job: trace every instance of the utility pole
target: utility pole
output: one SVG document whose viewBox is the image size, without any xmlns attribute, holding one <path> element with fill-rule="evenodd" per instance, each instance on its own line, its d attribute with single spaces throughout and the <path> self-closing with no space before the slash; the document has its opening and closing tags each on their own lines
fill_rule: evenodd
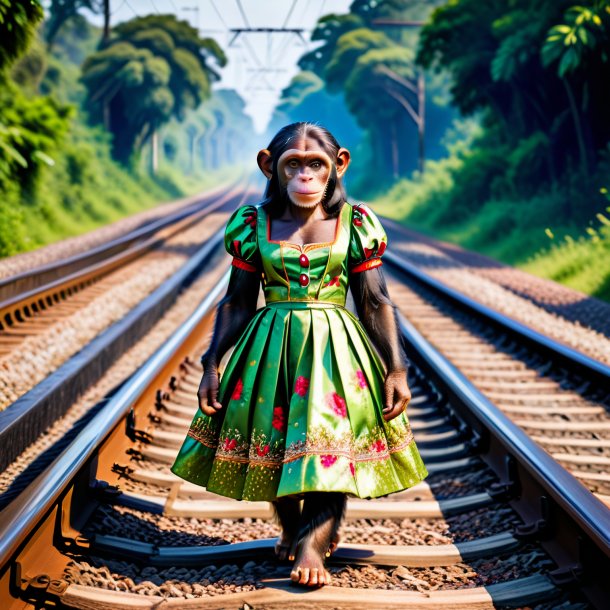
<svg viewBox="0 0 610 610">
<path fill-rule="evenodd" d="M 103 0 L 103 31 L 102 40 L 105 45 L 110 37 L 110 0 Z"/>
<path fill-rule="evenodd" d="M 418 129 L 418 170 L 423 174 L 425 167 L 425 91 L 425 82 L 424 73 L 421 68 L 418 72 L 417 85 L 416 84 L 417 93 L 417 110 L 410 114 Z M 412 27 L 420 27 L 426 24 L 422 21 L 385 19 L 376 19 L 372 21 L 372 26 L 387 27 L 399 27 L 403 28 Z"/>
</svg>

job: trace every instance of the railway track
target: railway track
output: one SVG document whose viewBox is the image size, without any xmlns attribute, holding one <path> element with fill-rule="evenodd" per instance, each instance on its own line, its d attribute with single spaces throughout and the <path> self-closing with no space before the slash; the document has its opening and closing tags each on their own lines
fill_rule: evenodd
<svg viewBox="0 0 610 610">
<path fill-rule="evenodd" d="M 393 271 L 391 289 L 402 312 L 475 386 L 480 392 L 577 478 L 605 504 L 610 505 L 610 394 L 609 389 L 610 367 L 547 337 L 460 294 L 400 258 L 389 253 L 388 260 Z"/>
<path fill-rule="evenodd" d="M 1 598 L 6 609 L 51 606 L 82 608 L 363 608 L 407 608 L 457 608 L 530 607 L 538 609 L 603 607 L 610 598 L 606 576 L 610 551 L 608 512 L 601 487 L 596 497 L 545 451 L 488 398 L 403 318 L 401 324 L 414 363 L 410 375 L 413 398 L 408 412 L 415 436 L 430 473 L 427 481 L 405 492 L 374 501 L 350 500 L 340 546 L 330 561 L 333 585 L 309 592 L 289 585 L 289 566 L 274 562 L 272 548 L 277 533 L 268 504 L 225 501 L 175 477 L 168 471 L 192 417 L 200 371 L 196 363 L 210 329 L 215 301 L 224 291 L 226 283 L 219 282 L 181 329 L 105 403 L 95 418 L 36 481 L 0 514 Z M 423 299 L 402 276 L 393 276 L 390 290 L 395 302 L 409 310 L 410 320 L 442 332 L 435 340 L 456 336 L 456 330 L 429 319 L 429 310 L 415 308 L 416 298 Z M 536 365 L 540 357 L 529 342 L 509 355 Z M 552 377 L 557 356 L 549 357 L 546 346 L 538 374 Z M 577 385 L 566 390 L 594 397 L 596 378 L 585 388 Z M 500 379 L 505 371 L 524 371 L 526 367 L 509 365 L 496 367 Z M 504 341 L 493 345 L 509 349 L 516 340 L 504 330 Z M 476 345 L 459 336 L 456 343 L 472 354 Z M 484 350 L 486 360 L 495 361 L 492 352 Z M 523 374 L 528 384 L 533 375 Z"/>
<path fill-rule="evenodd" d="M 188 284 L 209 257 L 221 238 L 211 239 L 214 232 L 221 229 L 225 218 L 222 213 L 232 209 L 251 196 L 248 185 L 241 182 L 222 192 L 215 192 L 168 215 L 93 250 L 0 281 L 0 326 L 0 366 L 4 373 L 0 391 L 0 440 L 3 447 L 0 464 L 4 469 L 50 425 L 57 420 L 80 394 L 100 377 L 110 365 L 149 329 Z"/>
</svg>

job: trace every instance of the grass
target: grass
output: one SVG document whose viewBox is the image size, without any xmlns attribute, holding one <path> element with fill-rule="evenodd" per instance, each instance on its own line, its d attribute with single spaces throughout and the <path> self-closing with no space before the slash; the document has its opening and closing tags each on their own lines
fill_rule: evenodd
<svg viewBox="0 0 610 610">
<path fill-rule="evenodd" d="M 32 192 L 24 193 L 16 189 L 4 196 L 0 203 L 0 256 L 8 256 L 31 250 L 59 240 L 78 235 L 163 203 L 211 188 L 231 178 L 231 169 L 202 172 L 187 176 L 174 167 L 163 165 L 157 176 L 152 177 L 143 169 L 126 169 L 111 159 L 108 145 L 101 134 L 93 129 L 75 124 L 73 133 L 62 149 L 55 155 L 55 166 L 44 168 Z"/>
<path fill-rule="evenodd" d="M 556 281 L 571 288 L 610 302 L 610 221 L 601 212 L 585 229 L 579 223 L 557 220 L 549 229 L 549 219 L 561 219 L 559 211 L 565 206 L 566 192 L 559 187 L 518 202 L 508 198 L 489 199 L 477 208 L 468 210 L 461 201 L 456 201 L 456 194 L 460 189 L 454 179 L 465 160 L 452 156 L 445 159 L 428 162 L 425 174 L 400 181 L 385 194 L 373 202 L 376 211 L 429 236 L 461 245 L 465 248 L 479 252 L 538 276 Z"/>
</svg>

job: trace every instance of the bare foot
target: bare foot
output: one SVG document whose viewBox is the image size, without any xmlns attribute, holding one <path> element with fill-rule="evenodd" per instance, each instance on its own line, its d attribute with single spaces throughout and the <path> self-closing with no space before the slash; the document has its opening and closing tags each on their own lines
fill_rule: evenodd
<svg viewBox="0 0 610 610">
<path fill-rule="evenodd" d="M 294 583 L 311 587 L 317 587 L 330 584 L 331 580 L 330 574 L 325 568 L 323 559 L 312 545 L 307 545 L 308 549 L 300 548 L 298 557 L 291 572 L 290 578 Z"/>
<path fill-rule="evenodd" d="M 302 527 L 299 533 L 298 550 L 295 563 L 291 575 L 291 579 L 294 583 L 310 587 L 318 587 L 331 583 L 331 577 L 324 565 L 324 559 L 336 549 L 339 540 L 338 531 L 345 506 L 345 495 L 340 493 L 311 492 L 305 496 L 302 517 Z"/>
</svg>

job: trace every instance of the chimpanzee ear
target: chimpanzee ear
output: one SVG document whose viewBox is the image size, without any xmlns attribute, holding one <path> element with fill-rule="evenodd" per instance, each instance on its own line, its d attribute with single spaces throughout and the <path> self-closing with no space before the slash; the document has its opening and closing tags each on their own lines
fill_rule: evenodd
<svg viewBox="0 0 610 610">
<path fill-rule="evenodd" d="M 347 169 L 350 162 L 351 158 L 350 152 L 344 148 L 340 148 L 337 154 L 336 165 L 337 174 L 340 179 Z"/>
<path fill-rule="evenodd" d="M 267 179 L 271 179 L 272 175 L 273 166 L 273 162 L 272 157 L 270 151 L 266 149 L 263 149 L 258 152 L 257 158 L 257 162 L 259 167 Z"/>
</svg>

